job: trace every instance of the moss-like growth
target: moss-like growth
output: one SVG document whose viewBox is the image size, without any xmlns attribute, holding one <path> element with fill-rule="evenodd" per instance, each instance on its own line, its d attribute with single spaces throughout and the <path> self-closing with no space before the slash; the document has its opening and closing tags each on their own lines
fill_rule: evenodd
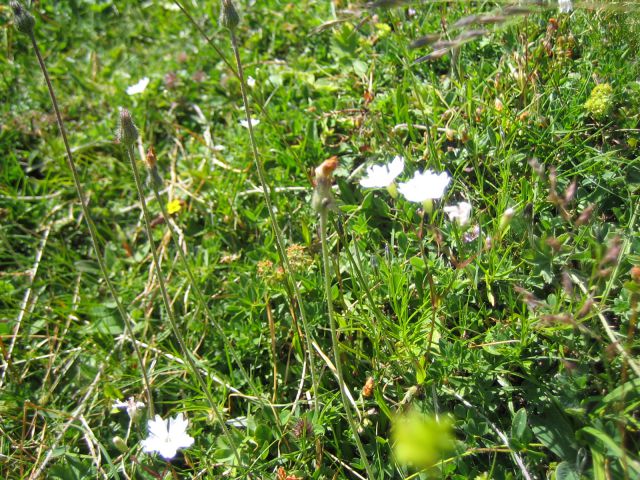
<svg viewBox="0 0 640 480">
<path fill-rule="evenodd" d="M 584 106 L 587 111 L 594 119 L 599 120 L 603 119 L 611 113 L 614 102 L 613 90 L 610 84 L 605 83 L 596 86 L 592 91 L 588 100 L 585 102 Z"/>
</svg>

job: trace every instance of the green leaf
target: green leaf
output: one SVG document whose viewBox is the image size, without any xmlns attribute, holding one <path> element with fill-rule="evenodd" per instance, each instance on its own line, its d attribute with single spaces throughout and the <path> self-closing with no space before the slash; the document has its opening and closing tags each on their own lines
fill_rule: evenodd
<svg viewBox="0 0 640 480">
<path fill-rule="evenodd" d="M 535 437 L 561 459 L 574 462 L 577 455 L 577 445 L 574 436 L 574 431 L 571 425 L 557 408 L 551 407 L 541 411 L 538 415 L 530 417 L 530 421 L 531 429 Z"/>
<path fill-rule="evenodd" d="M 555 476 L 555 480 L 580 480 L 581 476 L 569 462 L 564 461 L 559 464 L 556 469 L 554 474 Z"/>
<path fill-rule="evenodd" d="M 624 452 L 619 442 L 616 441 L 604 432 L 592 427 L 585 427 L 577 433 L 585 433 L 594 437 L 602 444 L 606 451 L 602 452 L 619 459 L 623 459 L 628 468 L 634 471 L 638 475 L 640 475 L 640 462 L 630 456 L 629 452 Z"/>
<path fill-rule="evenodd" d="M 522 442 L 527 429 L 527 414 L 525 409 L 521 407 L 516 413 L 513 418 L 512 422 L 511 431 L 511 438 L 517 442 Z"/>
</svg>

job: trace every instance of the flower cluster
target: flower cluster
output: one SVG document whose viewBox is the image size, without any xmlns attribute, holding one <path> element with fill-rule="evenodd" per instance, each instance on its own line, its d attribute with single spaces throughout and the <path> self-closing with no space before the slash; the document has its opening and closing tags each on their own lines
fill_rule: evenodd
<svg viewBox="0 0 640 480">
<path fill-rule="evenodd" d="M 613 89 L 611 85 L 607 83 L 595 85 L 587 101 L 585 102 L 584 107 L 589 114 L 596 120 L 602 120 L 613 110 L 614 98 Z"/>
<path fill-rule="evenodd" d="M 428 169 L 422 172 L 416 172 L 410 180 L 396 185 L 395 180 L 402 172 L 404 168 L 404 157 L 397 156 L 387 165 L 374 165 L 367 168 L 366 174 L 360 181 L 360 185 L 365 188 L 386 188 L 393 198 L 397 198 L 399 192 L 406 200 L 422 204 L 426 212 L 430 213 L 433 207 L 433 201 L 442 198 L 451 181 L 450 175 L 446 172 L 437 173 Z M 466 226 L 470 219 L 472 207 L 470 203 L 462 201 L 456 205 L 444 207 L 445 212 L 451 221 L 455 221 L 461 226 Z"/>
</svg>

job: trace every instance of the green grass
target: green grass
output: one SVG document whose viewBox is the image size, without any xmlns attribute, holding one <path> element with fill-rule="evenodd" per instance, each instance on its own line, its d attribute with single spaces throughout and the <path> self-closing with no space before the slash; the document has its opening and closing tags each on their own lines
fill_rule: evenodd
<svg viewBox="0 0 640 480">
<path fill-rule="evenodd" d="M 334 192 L 339 211 L 329 214 L 328 240 L 332 305 L 339 333 L 339 357 L 347 385 L 355 401 L 359 435 L 375 478 L 481 478 L 632 479 L 640 476 L 638 342 L 635 334 L 640 293 L 638 217 L 640 114 L 638 5 L 631 2 L 580 5 L 569 15 L 559 15 L 555 3 L 486 27 L 489 33 L 436 60 L 413 64 L 430 49 L 411 50 L 410 43 L 428 33 L 447 31 L 454 38 L 453 23 L 466 15 L 500 13 L 505 2 L 417 2 L 359 11 L 345 2 L 237 1 L 242 17 L 237 33 L 245 74 L 256 79 L 249 95 L 257 142 L 299 297 L 281 269 L 274 232 L 254 165 L 238 79 L 173 2 L 43 1 L 29 7 L 36 19 L 35 35 L 49 68 L 110 277 L 131 320 L 150 380 L 155 410 L 165 418 L 184 411 L 196 442 L 169 463 L 142 452 L 148 409 L 130 426 L 126 412 L 111 412 L 113 401 L 131 396 L 146 402 L 139 362 L 98 266 L 65 157 L 46 87 L 29 39 L 15 30 L 10 7 L 1 5 L 0 148 L 0 477 L 13 479 L 44 478 L 278 478 L 278 469 L 302 478 L 366 478 L 336 379 L 318 217 L 311 207 L 313 169 L 332 155 L 339 156 Z M 181 200 L 181 210 L 173 215 L 188 261 L 212 315 L 225 331 L 225 341 L 200 307 L 167 225 L 159 222 L 152 231 L 179 328 L 231 433 L 228 438 L 180 349 L 167 318 L 125 148 L 114 141 L 121 106 L 131 111 L 144 145 L 156 148 L 165 201 Z M 363 190 L 357 182 L 368 165 L 387 162 L 397 154 L 406 158 L 402 181 L 427 168 L 449 172 L 453 181 L 431 217 L 423 216 L 418 205 L 379 190 Z M 405 465 L 392 447 L 403 440 L 392 427 L 396 416 L 412 410 L 425 414 L 426 436 L 435 435 L 435 453 L 415 445 L 428 465 Z M 184 2 L 186 9 L 233 65 L 229 33 L 219 26 L 217 2 Z M 609 82 L 614 95 L 610 112 L 596 118 L 584 107 L 595 85 Z M 468 231 L 448 221 L 441 207 L 465 200 L 474 206 Z M 125 89 L 147 75 L 151 81 L 143 93 L 129 96 Z M 153 218 L 163 213 L 148 185 L 147 201 Z M 453 446 L 447 449 L 446 421 L 433 423 L 433 416 L 451 419 Z M 301 314 L 308 320 L 314 350 L 309 357 Z M 506 208 L 516 210 L 510 224 L 500 226 Z M 480 237 L 467 243 L 462 238 L 477 225 Z M 113 445 L 115 437 L 128 438 L 125 452 Z M 313 386 L 308 357 L 313 359 L 318 386 Z M 249 382 L 233 358 L 233 351 L 249 375 Z M 371 397 L 361 390 L 372 376 Z"/>
</svg>

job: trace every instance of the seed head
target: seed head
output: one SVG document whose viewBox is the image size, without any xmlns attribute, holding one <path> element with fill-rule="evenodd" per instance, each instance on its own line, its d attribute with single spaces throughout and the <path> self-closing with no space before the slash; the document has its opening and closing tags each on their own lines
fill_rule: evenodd
<svg viewBox="0 0 640 480">
<path fill-rule="evenodd" d="M 313 427 L 311 423 L 305 418 L 300 418 L 296 423 L 293 428 L 293 434 L 297 439 L 304 438 L 311 438 L 313 435 Z"/>
<path fill-rule="evenodd" d="M 119 141 L 128 147 L 133 145 L 139 136 L 138 129 L 134 124 L 130 113 L 128 110 L 123 108 L 120 113 L 120 127 L 118 137 Z"/>
<path fill-rule="evenodd" d="M 240 21 L 239 15 L 232 1 L 233 0 L 222 0 L 221 2 L 220 23 L 226 28 L 232 31 L 237 27 Z"/>
<path fill-rule="evenodd" d="M 13 11 L 15 18 L 15 25 L 18 31 L 27 35 L 32 35 L 35 22 L 34 17 L 22 6 L 20 2 L 16 1 L 11 1 L 10 5 Z"/>
</svg>

